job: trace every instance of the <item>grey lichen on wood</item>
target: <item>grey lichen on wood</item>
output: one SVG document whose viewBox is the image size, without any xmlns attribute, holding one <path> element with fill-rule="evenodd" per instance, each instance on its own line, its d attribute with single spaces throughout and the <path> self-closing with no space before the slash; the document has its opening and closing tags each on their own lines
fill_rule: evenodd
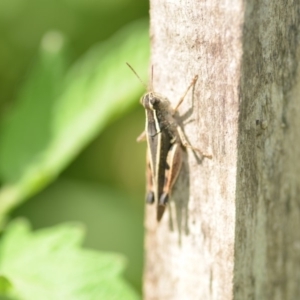
<svg viewBox="0 0 300 300">
<path fill-rule="evenodd" d="M 174 190 L 166 213 L 160 223 L 156 223 L 155 206 L 146 206 L 146 224 L 144 294 L 146 300 L 208 299 L 297 299 L 300 294 L 300 101 L 300 83 L 298 75 L 300 15 L 299 3 L 294 1 L 200 1 L 151 0 L 151 29 L 153 77 L 154 90 L 165 96 L 175 105 L 195 75 L 199 76 L 195 89 L 189 93 L 180 109 L 184 131 L 193 146 L 213 154 L 213 160 L 201 159 L 188 149 L 184 154 L 184 164 Z"/>
</svg>

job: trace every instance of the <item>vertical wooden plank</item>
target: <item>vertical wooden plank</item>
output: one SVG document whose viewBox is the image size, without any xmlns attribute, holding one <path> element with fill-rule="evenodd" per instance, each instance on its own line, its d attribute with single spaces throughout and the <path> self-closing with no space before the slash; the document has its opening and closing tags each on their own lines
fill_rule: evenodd
<svg viewBox="0 0 300 300">
<path fill-rule="evenodd" d="M 299 54 L 300 1 L 278 1 L 248 1 L 245 10 L 243 33 L 243 55 L 241 68 L 239 132 L 238 143 L 237 172 L 235 266 L 235 299 L 274 299 L 291 300 L 300 298 L 300 198 L 300 108 Z"/>
<path fill-rule="evenodd" d="M 146 260 L 144 278 L 144 299 L 221 299 L 297 299 L 300 294 L 300 114 L 299 52 L 300 1 L 243 1 L 151 0 L 151 22 L 152 64 L 154 68 L 154 90 L 176 103 L 194 76 L 199 76 L 194 92 L 189 93 L 180 111 L 183 116 L 184 130 L 192 145 L 214 155 L 212 160 L 200 160 L 190 151 L 186 152 L 183 168 L 173 193 L 170 205 L 161 223 L 157 223 L 155 217 L 155 207 L 146 207 Z"/>
<path fill-rule="evenodd" d="M 152 62 L 154 69 L 154 90 L 165 96 L 173 103 L 177 102 L 195 75 L 199 76 L 194 92 L 189 93 L 180 109 L 186 135 L 193 146 L 213 154 L 213 160 L 204 159 L 200 161 L 190 150 L 186 151 L 184 165 L 173 193 L 168 211 L 159 225 L 155 222 L 155 207 L 147 207 L 146 218 L 146 259 L 144 292 L 146 300 L 159 299 L 231 299 L 233 291 L 235 208 L 237 150 L 240 68 L 241 68 L 243 7 L 241 1 L 229 1 L 221 3 L 217 1 L 179 1 L 151 0 L 151 24 Z"/>
</svg>

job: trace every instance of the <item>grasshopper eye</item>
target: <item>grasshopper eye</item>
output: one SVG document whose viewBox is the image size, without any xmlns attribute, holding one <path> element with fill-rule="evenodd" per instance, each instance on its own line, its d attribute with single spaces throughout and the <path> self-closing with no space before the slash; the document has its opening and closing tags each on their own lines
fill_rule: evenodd
<svg viewBox="0 0 300 300">
<path fill-rule="evenodd" d="M 153 106 L 154 106 L 160 103 L 160 100 L 157 98 L 152 98 L 150 101 L 150 102 L 152 105 Z"/>
</svg>

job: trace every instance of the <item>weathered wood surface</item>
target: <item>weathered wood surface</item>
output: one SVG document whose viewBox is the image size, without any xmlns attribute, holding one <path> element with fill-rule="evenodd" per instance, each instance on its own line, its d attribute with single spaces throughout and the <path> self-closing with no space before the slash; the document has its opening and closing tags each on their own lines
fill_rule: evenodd
<svg viewBox="0 0 300 300">
<path fill-rule="evenodd" d="M 200 161 L 190 150 L 186 151 L 184 165 L 173 192 L 172 199 L 161 223 L 156 223 L 155 206 L 146 208 L 146 224 L 144 288 L 144 300 L 244 299 L 300 299 L 300 82 L 298 77 L 300 17 L 299 1 L 247 1 L 151 0 L 151 29 L 153 77 L 154 90 L 167 97 L 174 105 L 197 73 L 199 78 L 193 92 L 189 93 L 180 109 L 186 135 L 193 146 L 213 154 L 213 160 L 204 159 Z"/>
</svg>

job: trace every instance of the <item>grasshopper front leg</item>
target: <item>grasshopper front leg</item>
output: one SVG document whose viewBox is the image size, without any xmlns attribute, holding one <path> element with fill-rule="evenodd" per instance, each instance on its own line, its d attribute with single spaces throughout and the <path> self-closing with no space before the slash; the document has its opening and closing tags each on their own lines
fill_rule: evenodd
<svg viewBox="0 0 300 300">
<path fill-rule="evenodd" d="M 147 138 L 146 133 L 144 130 L 137 138 L 136 141 L 139 142 L 146 141 Z"/>
</svg>

